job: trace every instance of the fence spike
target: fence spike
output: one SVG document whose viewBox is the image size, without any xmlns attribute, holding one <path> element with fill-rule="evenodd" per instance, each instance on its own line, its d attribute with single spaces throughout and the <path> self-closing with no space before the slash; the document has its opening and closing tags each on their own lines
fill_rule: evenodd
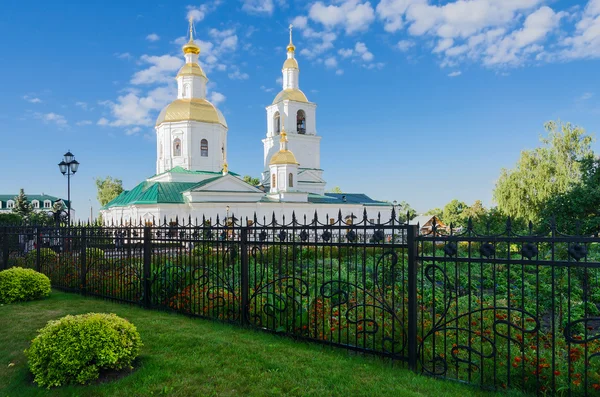
<svg viewBox="0 0 600 397">
<path fill-rule="evenodd" d="M 315 222 L 315 225 L 318 221 L 318 214 L 317 210 L 315 210 L 314 215 L 313 222 Z"/>
<path fill-rule="evenodd" d="M 395 206 L 392 207 L 391 216 L 391 221 L 395 221 L 396 219 L 396 213 Z"/>
<path fill-rule="evenodd" d="M 254 222 L 256 225 L 257 221 L 257 214 L 255 210 L 253 217 Z"/>
<path fill-rule="evenodd" d="M 533 222 L 530 220 L 528 224 L 529 232 L 530 235 L 533 234 Z"/>
<path fill-rule="evenodd" d="M 506 226 L 506 232 L 508 233 L 510 232 L 512 227 L 511 218 L 510 216 L 507 217 Z"/>
<path fill-rule="evenodd" d="M 342 223 L 341 222 L 342 220 L 342 214 L 341 209 L 339 209 L 338 214 L 338 222 Z"/>
<path fill-rule="evenodd" d="M 296 222 L 296 218 L 295 211 L 292 211 L 292 223 L 295 224 Z"/>
<path fill-rule="evenodd" d="M 366 224 L 367 220 L 368 217 L 366 208 L 364 208 L 363 213 L 363 222 L 365 222 Z"/>
<path fill-rule="evenodd" d="M 473 231 L 473 222 L 472 217 L 470 217 L 468 218 L 467 229 L 469 231 Z"/>
</svg>

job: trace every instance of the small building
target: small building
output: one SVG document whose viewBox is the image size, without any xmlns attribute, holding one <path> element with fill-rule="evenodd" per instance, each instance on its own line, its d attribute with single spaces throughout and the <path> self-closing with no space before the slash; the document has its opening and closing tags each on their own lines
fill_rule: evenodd
<svg viewBox="0 0 600 397">
<path fill-rule="evenodd" d="M 440 220 L 438 216 L 432 215 L 419 215 L 413 219 L 408 223 L 419 226 L 419 234 L 423 235 L 432 234 L 433 226 L 435 223 L 436 227 L 437 234 L 447 234 L 449 229 L 447 225 Z"/>
<path fill-rule="evenodd" d="M 34 211 L 41 212 L 51 212 L 55 203 L 60 201 L 66 209 L 68 205 L 68 201 L 64 199 L 42 193 L 43 194 L 26 194 L 28 200 L 31 204 Z M 12 212 L 16 202 L 18 194 L 0 194 L 0 214 Z M 71 207 L 71 217 L 72 219 L 75 213 Z"/>
</svg>

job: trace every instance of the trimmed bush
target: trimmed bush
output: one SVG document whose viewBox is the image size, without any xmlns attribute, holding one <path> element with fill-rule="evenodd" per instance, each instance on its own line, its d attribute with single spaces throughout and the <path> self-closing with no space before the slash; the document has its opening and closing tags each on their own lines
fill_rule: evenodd
<svg viewBox="0 0 600 397">
<path fill-rule="evenodd" d="M 0 303 L 10 303 L 20 301 L 26 301 L 44 298 L 48 296 L 51 290 L 51 286 L 49 278 L 43 274 L 30 269 L 26 269 L 19 267 L 14 267 L 0 272 Z"/>
<path fill-rule="evenodd" d="M 102 249 L 98 248 L 86 248 L 86 257 L 88 262 L 93 261 L 104 259 L 105 255 L 105 253 Z"/>
<path fill-rule="evenodd" d="M 29 348 L 25 353 L 29 361 L 29 367 L 34 376 L 34 381 L 41 387 L 50 388 L 72 383 L 84 384 L 97 379 L 101 370 L 121 370 L 127 368 L 132 368 L 131 364 L 138 355 L 142 346 L 141 338 L 135 326 L 128 321 L 114 314 L 98 313 L 89 313 L 75 316 L 69 315 L 54 321 L 49 321 L 47 325 L 41 329 Z"/>
<path fill-rule="evenodd" d="M 44 265 L 52 264 L 56 263 L 58 256 L 56 252 L 49 248 L 40 248 L 40 265 Z M 37 250 L 32 250 L 27 253 L 26 257 L 27 263 L 27 267 L 31 268 L 35 268 L 36 264 L 37 256 Z"/>
</svg>

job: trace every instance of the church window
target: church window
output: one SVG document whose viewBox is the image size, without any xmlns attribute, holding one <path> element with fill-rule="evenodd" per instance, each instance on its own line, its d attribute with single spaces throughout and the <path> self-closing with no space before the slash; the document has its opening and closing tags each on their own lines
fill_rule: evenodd
<svg viewBox="0 0 600 397">
<path fill-rule="evenodd" d="M 289 173 L 288 178 L 288 187 L 293 187 L 293 173 Z"/>
<path fill-rule="evenodd" d="M 274 116 L 274 130 L 275 134 L 279 134 L 281 129 L 280 118 L 280 113 L 277 111 Z"/>
<path fill-rule="evenodd" d="M 305 113 L 302 109 L 297 112 L 297 133 L 300 134 L 305 134 L 306 132 L 306 119 Z"/>
<path fill-rule="evenodd" d="M 7 202 L 7 208 L 10 208 L 8 209 L 14 208 L 14 201 L 10 200 L 8 201 Z"/>
<path fill-rule="evenodd" d="M 206 139 L 202 139 L 201 142 L 201 156 L 204 157 L 208 157 L 208 142 Z"/>
<path fill-rule="evenodd" d="M 189 88 L 189 84 L 184 84 L 183 87 L 182 95 L 184 98 L 188 96 Z"/>
<path fill-rule="evenodd" d="M 173 156 L 181 156 L 181 140 L 178 138 L 176 138 L 173 143 Z"/>
<path fill-rule="evenodd" d="M 52 204 L 51 206 L 51 201 L 49 200 L 45 200 L 44 203 L 44 208 L 51 208 Z"/>
<path fill-rule="evenodd" d="M 274 190 L 277 186 L 276 181 L 276 175 L 274 172 L 272 175 L 272 188 L 274 188 Z"/>
<path fill-rule="evenodd" d="M 32 203 L 33 204 L 33 208 L 38 209 L 39 209 L 39 204 L 40 204 L 38 200 L 33 200 Z"/>
</svg>

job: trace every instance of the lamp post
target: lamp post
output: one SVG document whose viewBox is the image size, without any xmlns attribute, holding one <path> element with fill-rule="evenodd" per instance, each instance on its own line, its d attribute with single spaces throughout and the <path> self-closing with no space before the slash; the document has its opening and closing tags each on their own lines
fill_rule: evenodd
<svg viewBox="0 0 600 397">
<path fill-rule="evenodd" d="M 75 156 L 69 151 L 64 155 L 64 160 L 59 163 L 58 165 L 61 173 L 67 176 L 68 184 L 67 212 L 67 220 L 69 227 L 71 224 L 71 211 L 70 188 L 70 177 L 77 172 L 79 165 L 79 161 L 75 160 Z"/>
</svg>

